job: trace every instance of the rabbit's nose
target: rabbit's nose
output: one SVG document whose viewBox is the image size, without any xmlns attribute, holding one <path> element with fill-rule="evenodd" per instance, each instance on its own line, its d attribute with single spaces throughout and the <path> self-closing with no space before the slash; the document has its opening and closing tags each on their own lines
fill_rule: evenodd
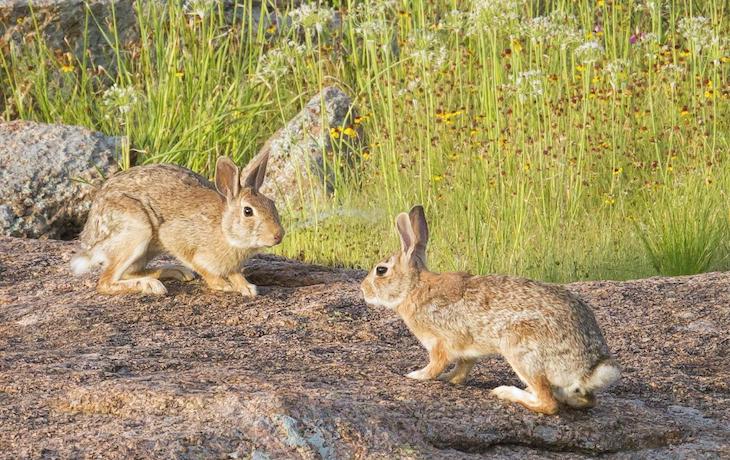
<svg viewBox="0 0 730 460">
<path fill-rule="evenodd" d="M 283 231 L 276 231 L 278 232 L 274 233 L 273 237 L 276 244 L 280 243 L 283 239 L 284 233 Z"/>
</svg>

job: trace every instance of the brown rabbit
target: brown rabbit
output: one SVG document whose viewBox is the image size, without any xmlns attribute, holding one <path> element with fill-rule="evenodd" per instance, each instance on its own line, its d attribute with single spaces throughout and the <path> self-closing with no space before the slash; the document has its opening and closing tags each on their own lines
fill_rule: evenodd
<svg viewBox="0 0 730 460">
<path fill-rule="evenodd" d="M 432 273 L 426 267 L 427 224 L 422 206 L 414 206 L 409 214 L 401 213 L 395 221 L 401 241 L 401 250 L 377 264 L 362 283 L 362 290 L 367 303 L 393 308 L 429 353 L 429 365 L 406 375 L 409 379 L 428 380 L 438 378 L 450 363 L 455 363 L 454 369 L 441 378 L 455 384 L 464 383 L 477 358 L 501 353 L 526 386 L 525 390 L 510 386 L 499 386 L 491 392 L 499 398 L 519 403 L 533 411 L 552 415 L 558 411 L 558 402 L 580 408 L 593 406 L 595 402 L 594 392 L 616 381 L 621 373 L 611 356 L 596 320 L 588 305 L 560 286 L 545 284 L 526 279 L 498 275 L 474 276 L 464 273 Z"/>
<path fill-rule="evenodd" d="M 240 272 L 240 264 L 258 249 L 273 246 L 282 241 L 284 234 L 274 202 L 258 191 L 264 180 L 268 158 L 266 154 L 245 178 L 240 176 L 238 167 L 225 156 L 217 160 L 215 186 L 204 178 L 185 168 L 166 164 L 134 167 L 113 176 L 104 184 L 96 196 L 80 239 L 84 249 L 71 259 L 72 269 L 78 274 L 88 271 L 93 265 L 102 264 L 103 268 L 98 284 L 98 291 L 107 294 L 134 292 L 163 295 L 168 291 L 159 279 L 193 280 L 193 270 L 201 275 L 212 290 L 239 291 L 244 295 L 256 296 L 256 286 L 249 283 Z M 154 269 L 146 269 L 148 262 L 160 253 L 170 253 L 184 265 L 172 265 Z"/>
</svg>

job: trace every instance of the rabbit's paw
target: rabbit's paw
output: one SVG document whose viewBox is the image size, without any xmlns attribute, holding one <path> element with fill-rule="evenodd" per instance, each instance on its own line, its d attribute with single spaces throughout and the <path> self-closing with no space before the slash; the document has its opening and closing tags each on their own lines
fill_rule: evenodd
<svg viewBox="0 0 730 460">
<path fill-rule="evenodd" d="M 141 278 L 137 280 L 138 286 L 139 286 L 142 293 L 146 294 L 159 295 L 163 295 L 167 294 L 167 290 L 161 281 L 153 278 Z"/>
<path fill-rule="evenodd" d="M 427 373 L 425 369 L 418 369 L 420 370 L 413 371 L 405 375 L 408 379 L 409 378 L 416 380 L 429 380 Z"/>
</svg>

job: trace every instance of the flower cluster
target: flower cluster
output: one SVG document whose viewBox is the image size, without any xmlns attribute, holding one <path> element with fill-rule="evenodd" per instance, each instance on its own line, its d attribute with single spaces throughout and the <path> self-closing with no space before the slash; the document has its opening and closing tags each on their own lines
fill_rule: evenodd
<svg viewBox="0 0 730 460">
<path fill-rule="evenodd" d="M 577 26 L 577 19 L 571 15 L 558 10 L 553 12 L 548 16 L 541 16 L 529 19 L 525 21 L 521 24 L 521 35 L 534 43 L 557 45 L 563 50 L 580 42 L 582 33 Z"/>
<path fill-rule="evenodd" d="M 441 68 L 447 60 L 448 54 L 446 48 L 438 38 L 434 32 L 424 32 L 414 33 L 410 35 L 406 43 L 406 47 L 408 51 L 408 56 L 421 67 L 436 69 Z"/>
<path fill-rule="evenodd" d="M 259 82 L 268 85 L 287 74 L 295 62 L 296 57 L 303 55 L 306 51 L 306 46 L 290 41 L 277 48 L 273 48 L 266 53 L 261 55 L 259 59 L 256 72 L 252 77 L 253 81 Z"/>
<path fill-rule="evenodd" d="M 629 77 L 630 63 L 624 59 L 616 59 L 606 64 L 604 69 L 607 75 L 609 83 L 614 90 L 623 89 L 627 82 Z"/>
<path fill-rule="evenodd" d="M 468 25 L 467 30 L 467 35 L 476 35 L 487 32 L 494 32 L 498 31 L 505 35 L 509 35 L 518 26 L 520 19 L 520 10 L 526 0 L 475 0 L 471 10 L 467 18 Z"/>
<path fill-rule="evenodd" d="M 604 53 L 603 46 L 596 41 L 588 41 L 577 47 L 574 52 L 577 61 L 585 65 L 592 64 L 599 60 Z"/>
<path fill-rule="evenodd" d="M 186 14 L 202 19 L 209 16 L 214 9 L 218 2 L 215 0 L 186 0 L 183 5 L 183 10 Z"/>
<path fill-rule="evenodd" d="M 104 92 L 102 98 L 102 104 L 106 111 L 106 117 L 111 119 L 113 115 L 125 115 L 131 112 L 132 108 L 139 102 L 139 95 L 137 91 L 134 87 L 121 87 L 115 84 Z"/>
<path fill-rule="evenodd" d="M 297 28 L 301 28 L 307 31 L 314 30 L 320 34 L 329 27 L 335 17 L 335 13 L 333 9 L 314 3 L 303 3 L 297 8 L 289 12 L 289 16 L 292 21 L 292 27 Z"/>
<path fill-rule="evenodd" d="M 686 17 L 681 19 L 678 23 L 678 32 L 686 39 L 690 46 L 699 51 L 713 46 L 719 43 L 719 39 L 714 33 L 710 25 L 710 20 L 705 17 L 699 16 L 697 17 Z"/>
<path fill-rule="evenodd" d="M 538 98 L 543 95 L 543 75 L 541 71 L 537 70 L 531 70 L 519 73 L 516 77 L 512 78 L 512 83 L 507 88 L 509 92 L 513 94 L 522 102 Z"/>
</svg>

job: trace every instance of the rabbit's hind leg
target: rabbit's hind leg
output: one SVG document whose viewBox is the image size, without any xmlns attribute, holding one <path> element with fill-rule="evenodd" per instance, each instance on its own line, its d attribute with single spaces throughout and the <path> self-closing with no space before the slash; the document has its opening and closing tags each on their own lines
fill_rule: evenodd
<svg viewBox="0 0 730 460">
<path fill-rule="evenodd" d="M 163 284 L 156 278 L 145 274 L 144 268 L 147 262 L 147 250 L 152 237 L 152 231 L 149 223 L 139 219 L 129 219 L 117 235 L 108 242 L 106 249 L 109 262 L 101 274 L 97 289 L 100 293 L 113 295 L 134 292 L 140 292 L 145 294 L 164 295 L 167 291 Z"/>
<path fill-rule="evenodd" d="M 523 390 L 513 386 L 500 386 L 492 390 L 492 394 L 501 399 L 518 403 L 530 410 L 543 414 L 552 415 L 558 412 L 558 402 L 553 396 L 551 387 L 546 377 L 543 375 L 533 379 L 529 386 L 531 391 Z"/>
<path fill-rule="evenodd" d="M 543 371 L 533 368 L 527 363 L 523 362 L 529 356 L 523 355 L 508 356 L 504 355 L 508 362 L 519 377 L 527 385 L 527 389 L 523 390 L 513 386 L 500 386 L 492 390 L 492 394 L 503 400 L 507 400 L 518 403 L 535 412 L 551 415 L 558 412 L 559 405 L 553 393 L 552 385 Z"/>
</svg>

